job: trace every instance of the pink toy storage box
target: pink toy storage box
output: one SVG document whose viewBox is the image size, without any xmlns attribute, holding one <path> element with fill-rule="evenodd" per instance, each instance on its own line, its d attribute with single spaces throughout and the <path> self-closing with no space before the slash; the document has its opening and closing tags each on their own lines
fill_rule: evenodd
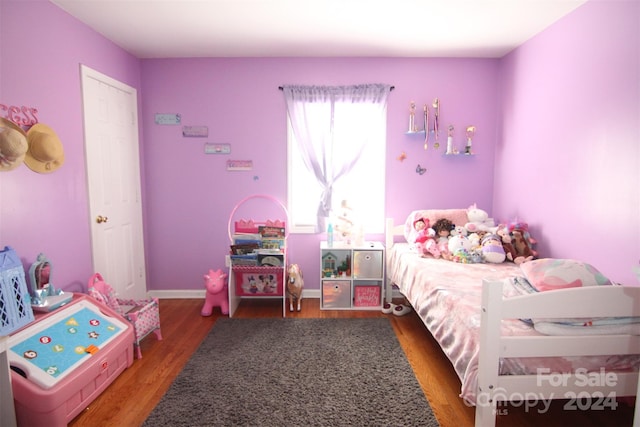
<svg viewBox="0 0 640 427">
<path fill-rule="evenodd" d="M 112 310 L 96 303 L 93 299 L 81 294 L 74 294 L 73 301 L 50 313 L 36 316 L 36 321 L 12 335 L 9 342 L 8 358 L 11 369 L 11 377 L 17 421 L 19 426 L 32 427 L 52 427 L 65 426 L 92 402 L 128 367 L 133 363 L 133 327 Z"/>
<path fill-rule="evenodd" d="M 284 267 L 233 266 L 233 271 L 235 275 L 236 293 L 241 296 L 283 296 L 283 281 Z"/>
</svg>

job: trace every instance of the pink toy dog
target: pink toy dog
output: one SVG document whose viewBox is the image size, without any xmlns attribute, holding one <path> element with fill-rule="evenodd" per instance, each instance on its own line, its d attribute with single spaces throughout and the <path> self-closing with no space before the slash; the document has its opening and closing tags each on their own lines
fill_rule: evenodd
<svg viewBox="0 0 640 427">
<path fill-rule="evenodd" d="M 227 315 L 229 313 L 228 290 L 228 284 L 227 277 L 229 276 L 220 269 L 216 271 L 210 269 L 208 273 L 204 277 L 206 291 L 205 302 L 201 311 L 201 316 L 211 316 L 214 306 L 219 306 L 223 315 Z"/>
</svg>

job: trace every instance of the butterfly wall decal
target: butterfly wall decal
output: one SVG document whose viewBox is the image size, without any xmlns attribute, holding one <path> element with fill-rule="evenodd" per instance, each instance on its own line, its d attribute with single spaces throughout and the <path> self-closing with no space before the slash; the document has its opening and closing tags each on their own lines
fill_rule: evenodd
<svg viewBox="0 0 640 427">
<path fill-rule="evenodd" d="M 422 165 L 418 164 L 416 168 L 416 173 L 420 174 L 418 175 L 422 175 L 426 172 L 426 168 L 420 166 Z"/>
</svg>

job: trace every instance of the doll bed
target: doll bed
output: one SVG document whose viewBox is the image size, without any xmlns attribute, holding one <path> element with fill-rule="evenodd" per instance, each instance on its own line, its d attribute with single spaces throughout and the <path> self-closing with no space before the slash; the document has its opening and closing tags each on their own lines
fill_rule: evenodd
<svg viewBox="0 0 640 427">
<path fill-rule="evenodd" d="M 497 402 L 513 400 L 571 399 L 588 393 L 596 404 L 599 397 L 624 396 L 636 395 L 640 348 L 640 323 L 628 321 L 630 316 L 640 316 L 640 288 L 617 286 L 595 286 L 540 292 L 532 291 L 520 285 L 523 270 L 513 263 L 491 264 L 464 264 L 428 257 L 419 257 L 408 242 L 395 242 L 396 236 L 404 234 L 406 225 L 394 226 L 392 219 L 388 219 L 386 235 L 387 253 L 387 274 L 389 283 L 395 285 L 413 307 L 451 362 L 461 382 L 461 397 L 476 407 L 476 426 L 494 426 Z M 625 317 L 621 324 L 588 329 L 592 334 L 584 336 L 585 327 L 568 327 L 570 321 L 589 317 Z M 615 381 L 585 381 L 586 372 L 603 372 L 614 376 Z M 563 336 L 542 335 L 531 323 L 519 319 L 534 319 L 540 330 Z M 542 329 L 550 324 L 555 326 L 549 330 Z"/>
</svg>

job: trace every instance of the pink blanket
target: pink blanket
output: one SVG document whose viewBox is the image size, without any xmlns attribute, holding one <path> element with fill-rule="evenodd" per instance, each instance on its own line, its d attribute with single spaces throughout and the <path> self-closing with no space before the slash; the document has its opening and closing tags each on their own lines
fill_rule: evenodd
<svg viewBox="0 0 640 427">
<path fill-rule="evenodd" d="M 510 278 L 522 276 L 519 266 L 512 263 L 492 264 L 462 264 L 440 259 L 419 257 L 406 243 L 396 243 L 387 254 L 387 275 L 414 308 L 451 362 L 462 383 L 460 397 L 474 404 L 477 384 L 482 278 L 504 279 L 503 296 L 507 297 L 519 295 Z M 537 368 L 544 366 L 554 372 L 570 372 L 578 367 L 590 370 L 597 370 L 601 367 L 618 370 L 631 369 L 638 364 L 637 356 L 601 357 L 582 357 L 502 359 L 500 365 L 500 374 L 535 374 Z M 528 324 L 519 320 L 502 322 L 502 335 L 541 335 Z"/>
</svg>

